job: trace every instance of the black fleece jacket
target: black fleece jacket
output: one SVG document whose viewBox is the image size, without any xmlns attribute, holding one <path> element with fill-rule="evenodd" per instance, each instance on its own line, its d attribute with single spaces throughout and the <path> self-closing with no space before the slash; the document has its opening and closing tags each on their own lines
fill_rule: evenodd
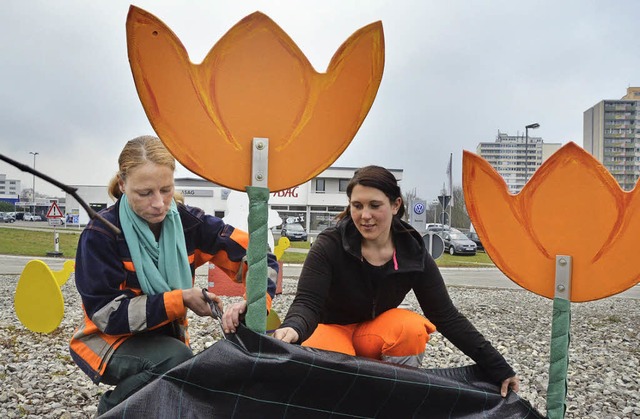
<svg viewBox="0 0 640 419">
<path fill-rule="evenodd" d="M 413 290 L 425 315 L 449 341 L 477 363 L 493 381 L 499 382 L 515 374 L 504 358 L 452 303 L 436 263 L 427 252 L 422 236 L 409 225 L 396 218 L 392 224 L 392 235 L 396 251 L 397 266 L 392 262 L 385 265 L 386 272 L 381 280 L 374 284 L 367 274 L 361 253 L 361 236 L 349 216 L 336 226 L 326 229 L 319 234 L 308 255 L 299 278 L 297 293 L 282 325 L 296 330 L 302 342 L 309 338 L 319 323 L 334 324 L 351 324 L 369 320 L 392 308 L 398 307 L 409 291 Z"/>
</svg>

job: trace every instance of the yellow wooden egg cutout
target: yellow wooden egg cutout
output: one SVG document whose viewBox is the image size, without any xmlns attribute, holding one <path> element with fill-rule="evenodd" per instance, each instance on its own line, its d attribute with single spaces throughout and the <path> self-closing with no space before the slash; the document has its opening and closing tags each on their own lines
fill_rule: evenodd
<svg viewBox="0 0 640 419">
<path fill-rule="evenodd" d="M 34 332 L 49 333 L 55 330 L 60 324 L 64 315 L 64 302 L 60 287 L 51 269 L 42 260 L 31 260 L 25 267 L 18 282 L 14 298 L 14 306 L 17 317 L 26 328 Z"/>
</svg>

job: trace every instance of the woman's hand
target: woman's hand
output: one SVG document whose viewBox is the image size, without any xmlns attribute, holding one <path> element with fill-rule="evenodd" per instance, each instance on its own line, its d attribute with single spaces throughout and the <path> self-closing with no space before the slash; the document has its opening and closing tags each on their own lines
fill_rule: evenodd
<svg viewBox="0 0 640 419">
<path fill-rule="evenodd" d="M 197 315 L 200 316 L 213 316 L 211 308 L 204 298 L 201 288 L 190 288 L 192 289 L 183 290 L 183 304 Z M 223 303 L 219 296 L 209 292 L 206 293 L 212 301 L 217 304 L 222 313 L 223 308 Z"/>
<path fill-rule="evenodd" d="M 246 312 L 247 305 L 246 301 L 242 301 L 235 303 L 231 304 L 224 312 L 222 316 L 222 321 L 223 329 L 225 333 L 235 333 L 238 326 L 239 326 L 240 322 L 241 315 Z"/>
<path fill-rule="evenodd" d="M 290 327 L 286 327 L 275 330 L 273 334 L 273 337 L 284 342 L 289 343 L 295 343 L 298 341 L 299 337 L 298 333 L 294 329 Z"/>
<path fill-rule="evenodd" d="M 501 387 L 501 393 L 502 397 L 506 397 L 508 392 L 509 387 L 511 387 L 514 392 L 518 392 L 519 390 L 519 384 L 520 380 L 517 376 L 513 376 L 503 380 Z"/>
</svg>

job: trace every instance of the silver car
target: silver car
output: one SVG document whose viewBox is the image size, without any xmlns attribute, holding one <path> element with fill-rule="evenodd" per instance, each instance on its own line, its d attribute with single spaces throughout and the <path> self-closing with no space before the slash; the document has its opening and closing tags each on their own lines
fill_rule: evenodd
<svg viewBox="0 0 640 419">
<path fill-rule="evenodd" d="M 15 217 L 10 214 L 11 213 L 4 212 L 0 212 L 0 222 L 8 223 L 12 223 L 15 222 Z"/>
<path fill-rule="evenodd" d="M 472 241 L 464 234 L 458 231 L 443 231 L 442 236 L 444 243 L 445 251 L 447 251 L 452 255 L 458 254 L 475 255 L 477 250 L 477 245 Z"/>
<path fill-rule="evenodd" d="M 42 221 L 42 219 L 40 216 L 40 215 L 28 213 L 25 213 L 23 219 L 25 221 Z"/>
</svg>

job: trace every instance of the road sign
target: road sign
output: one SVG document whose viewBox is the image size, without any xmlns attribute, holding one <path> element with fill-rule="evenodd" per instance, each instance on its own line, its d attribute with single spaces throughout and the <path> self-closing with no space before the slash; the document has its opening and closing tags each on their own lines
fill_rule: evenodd
<svg viewBox="0 0 640 419">
<path fill-rule="evenodd" d="M 63 218 L 64 216 L 56 202 L 53 202 L 48 211 L 46 215 L 46 218 Z"/>
<path fill-rule="evenodd" d="M 57 226 L 62 225 L 62 219 L 60 218 L 48 218 L 48 224 L 51 226 Z"/>
<path fill-rule="evenodd" d="M 442 195 L 438 196 L 438 199 L 443 208 L 446 209 L 449 204 L 451 197 L 450 195 Z"/>
<path fill-rule="evenodd" d="M 437 233 L 429 232 L 422 236 L 428 251 L 431 255 L 433 259 L 437 259 L 443 255 L 444 251 L 444 243 L 442 238 Z"/>
</svg>

